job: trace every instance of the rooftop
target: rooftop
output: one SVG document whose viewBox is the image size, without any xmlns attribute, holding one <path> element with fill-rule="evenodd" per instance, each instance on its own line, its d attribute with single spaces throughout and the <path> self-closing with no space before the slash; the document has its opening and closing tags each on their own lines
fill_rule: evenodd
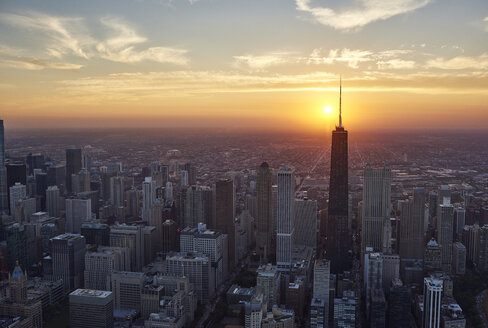
<svg viewBox="0 0 488 328">
<path fill-rule="evenodd" d="M 88 289 L 78 289 L 74 291 L 69 295 L 76 296 L 92 297 L 101 298 L 105 298 L 111 295 L 113 293 L 109 291 L 94 290 Z"/>
</svg>

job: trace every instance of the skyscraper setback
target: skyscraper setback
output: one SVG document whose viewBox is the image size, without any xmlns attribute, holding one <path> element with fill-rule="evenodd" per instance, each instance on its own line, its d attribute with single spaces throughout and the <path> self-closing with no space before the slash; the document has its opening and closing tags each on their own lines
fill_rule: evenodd
<svg viewBox="0 0 488 328">
<path fill-rule="evenodd" d="M 331 273 L 340 273 L 350 267 L 350 260 L 348 255 L 349 243 L 348 200 L 348 132 L 344 128 L 342 124 L 342 110 L 341 106 L 342 100 L 342 88 L 340 85 L 340 99 L 339 124 L 332 133 L 332 142 L 330 166 L 330 177 L 327 234 L 327 251 L 326 256 L 331 262 Z"/>
</svg>

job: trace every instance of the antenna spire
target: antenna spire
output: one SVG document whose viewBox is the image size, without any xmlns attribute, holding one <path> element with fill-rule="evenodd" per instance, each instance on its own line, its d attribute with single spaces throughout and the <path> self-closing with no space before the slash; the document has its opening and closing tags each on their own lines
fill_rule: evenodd
<svg viewBox="0 0 488 328">
<path fill-rule="evenodd" d="M 340 93 L 339 110 L 339 128 L 342 128 L 342 110 L 341 106 L 342 102 L 342 79 L 340 75 Z"/>
</svg>

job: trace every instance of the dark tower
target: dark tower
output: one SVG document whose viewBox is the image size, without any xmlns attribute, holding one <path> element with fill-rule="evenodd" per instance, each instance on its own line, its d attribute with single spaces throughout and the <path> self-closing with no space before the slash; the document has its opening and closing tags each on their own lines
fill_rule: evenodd
<svg viewBox="0 0 488 328">
<path fill-rule="evenodd" d="M 72 177 L 71 179 L 72 174 L 78 174 L 79 172 L 82 168 L 82 158 L 81 149 L 66 149 L 66 188 L 68 193 L 72 192 Z"/>
<path fill-rule="evenodd" d="M 270 260 L 269 257 L 273 252 L 272 241 L 273 230 L 272 213 L 272 174 L 268 164 L 264 161 L 258 169 L 257 176 L 257 213 L 256 224 L 257 228 L 256 235 L 256 249 L 263 262 L 266 263 Z"/>
<path fill-rule="evenodd" d="M 341 107 L 342 89 L 340 85 L 340 99 L 339 124 L 332 133 L 332 144 L 330 166 L 330 181 L 328 210 L 327 241 L 326 256 L 331 262 L 331 273 L 341 273 L 345 270 L 349 269 L 351 265 L 348 251 L 350 247 L 349 240 L 348 207 L 348 133 L 342 125 L 342 111 Z"/>
</svg>

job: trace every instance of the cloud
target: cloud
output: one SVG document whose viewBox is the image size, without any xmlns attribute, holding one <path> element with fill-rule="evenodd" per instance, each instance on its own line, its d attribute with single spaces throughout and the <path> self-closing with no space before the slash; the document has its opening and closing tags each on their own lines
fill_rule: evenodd
<svg viewBox="0 0 488 328">
<path fill-rule="evenodd" d="M 41 70 L 46 68 L 62 70 L 77 70 L 83 67 L 83 65 L 61 62 L 55 62 L 42 60 L 28 56 L 26 51 L 22 49 L 14 48 L 4 45 L 0 44 L 0 64 L 6 66 L 30 70 Z"/>
<path fill-rule="evenodd" d="M 1 13 L 0 20 L 12 25 L 21 27 L 44 34 L 49 40 L 46 51 L 50 55 L 59 58 L 67 54 L 73 54 L 86 59 L 90 57 L 86 49 L 93 43 L 93 41 L 82 23 L 82 18 L 62 17 L 51 16 L 38 13 L 29 13 L 26 15 L 20 15 L 8 13 Z"/>
<path fill-rule="evenodd" d="M 398 58 L 398 57 L 412 53 L 408 50 L 395 49 L 376 52 L 367 50 L 343 48 L 345 49 L 331 49 L 326 56 L 321 49 L 314 49 L 309 57 L 307 61 L 310 64 L 331 64 L 339 62 L 346 63 L 350 68 L 357 69 L 361 63 L 372 62 L 376 62 L 381 69 L 386 69 L 413 68 L 416 63 L 410 60 L 408 61 Z"/>
<path fill-rule="evenodd" d="M 187 51 L 183 49 L 172 48 L 168 47 L 151 47 L 144 50 L 136 50 L 135 47 L 138 44 L 145 43 L 148 39 L 137 34 L 137 32 L 126 23 L 117 18 L 102 18 L 101 22 L 112 31 L 112 36 L 102 42 L 98 43 L 96 48 L 100 57 L 113 61 L 127 63 L 134 63 L 148 60 L 163 63 L 169 63 L 179 65 L 187 65 L 188 61 L 186 57 Z"/>
<path fill-rule="evenodd" d="M 382 0 L 357 0 L 357 5 L 347 8 L 339 10 L 335 10 L 327 7 L 314 6 L 311 4 L 312 0 L 296 0 L 297 10 L 311 14 L 314 19 L 319 23 L 340 30 L 358 30 L 366 25 L 379 20 L 385 20 L 394 16 L 407 13 L 416 10 L 425 6 L 433 0 L 390 0 L 386 1 Z"/>
<path fill-rule="evenodd" d="M 488 16 L 484 18 L 483 22 L 487 23 L 486 24 L 485 29 L 486 32 L 488 32 Z"/>
<path fill-rule="evenodd" d="M 235 62 L 235 66 L 239 68 L 244 67 L 259 71 L 274 66 L 295 62 L 295 63 L 301 60 L 291 53 L 287 52 L 273 52 L 268 54 L 260 55 L 254 55 L 248 54 L 240 56 L 234 56 Z"/>
<path fill-rule="evenodd" d="M 427 61 L 426 66 L 428 68 L 435 68 L 449 70 L 475 69 L 488 69 L 488 53 L 485 53 L 477 57 L 463 56 L 459 56 L 448 59 L 441 58 L 441 57 Z"/>
<path fill-rule="evenodd" d="M 378 60 L 377 65 L 379 69 L 411 69 L 415 67 L 415 63 L 414 61 L 410 61 L 398 59 L 390 59 L 392 60 L 383 61 L 379 61 Z"/>
<path fill-rule="evenodd" d="M 27 29 L 36 33 L 40 33 L 47 39 L 45 53 L 48 57 L 60 59 L 68 55 L 73 55 L 86 59 L 97 57 L 112 61 L 126 63 L 134 63 L 144 61 L 152 61 L 160 63 L 167 63 L 184 66 L 188 64 L 187 50 L 171 47 L 155 46 L 147 48 L 138 49 L 137 46 L 148 42 L 147 37 L 139 35 L 135 29 L 120 18 L 110 17 L 105 17 L 100 20 L 102 24 L 108 32 L 109 36 L 102 40 L 97 40 L 90 35 L 90 31 L 85 25 L 83 18 L 63 17 L 51 16 L 33 12 L 23 15 L 4 13 L 0 14 L 0 20 L 11 25 Z M 32 60 L 9 62 L 11 66 L 32 69 L 38 69 L 49 66 L 38 65 Z M 51 63 L 50 67 L 61 69 L 69 69 L 63 67 L 76 67 L 71 65 L 64 65 Z M 38 61 L 47 63 L 51 61 Z"/>
</svg>

